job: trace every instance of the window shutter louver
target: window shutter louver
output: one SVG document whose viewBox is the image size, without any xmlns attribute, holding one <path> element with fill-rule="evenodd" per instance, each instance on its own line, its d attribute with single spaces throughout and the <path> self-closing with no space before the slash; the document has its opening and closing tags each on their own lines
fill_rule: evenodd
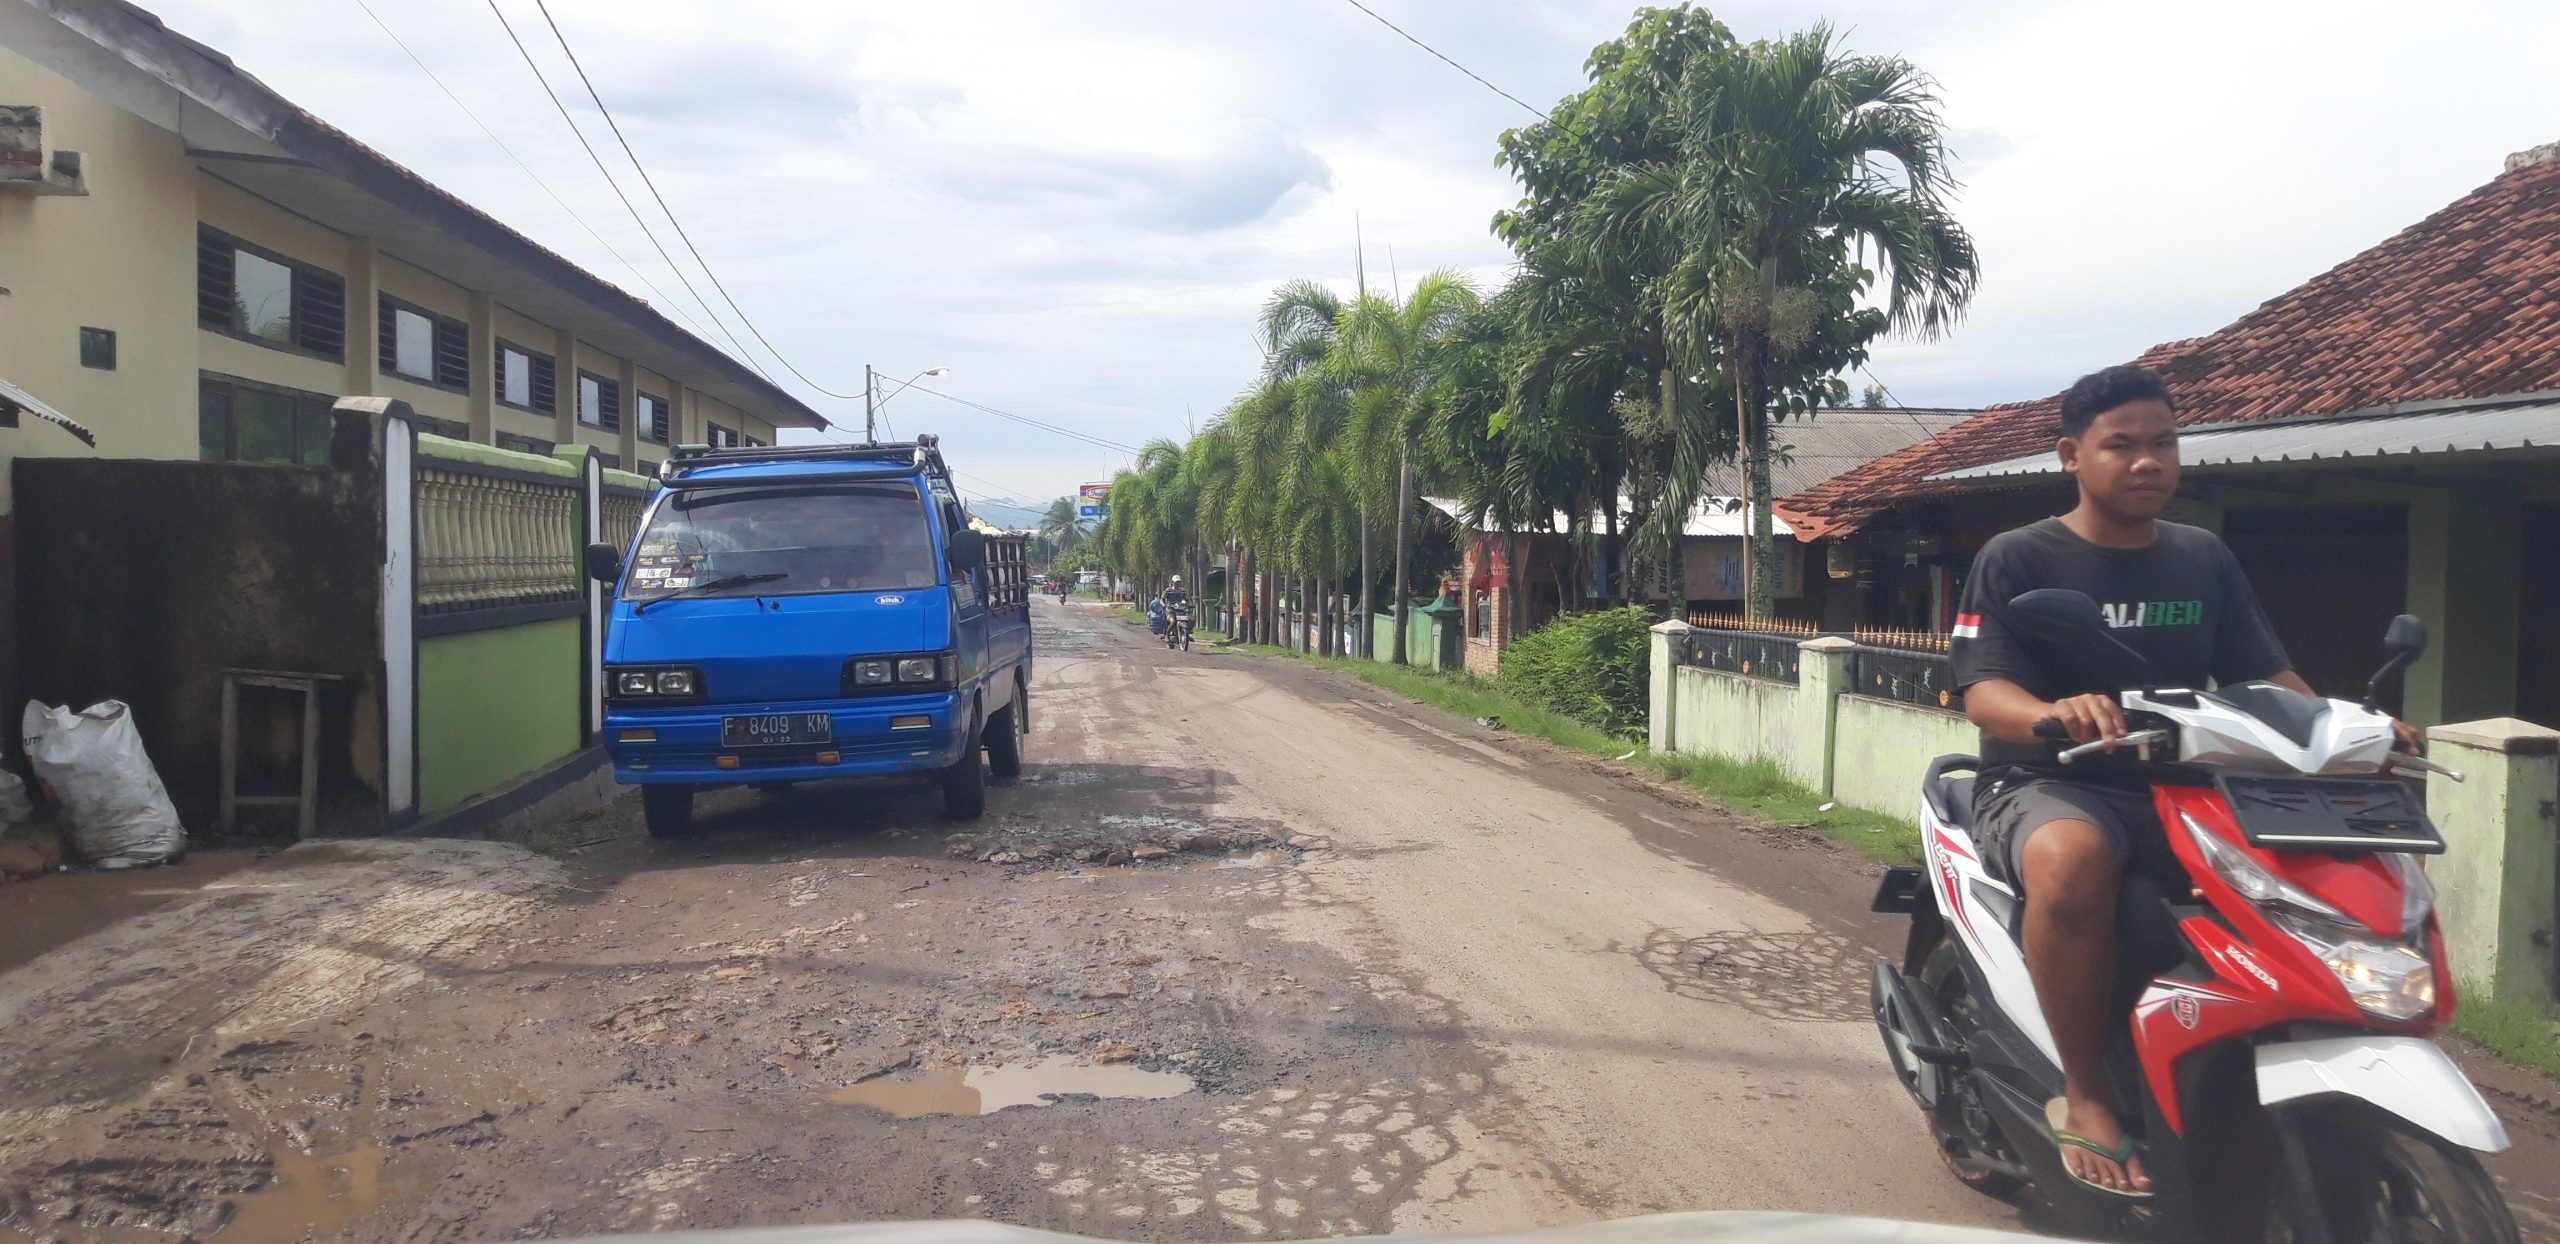
<svg viewBox="0 0 2560 1244">
<path fill-rule="evenodd" d="M 293 311 L 295 343 L 305 349 L 334 358 L 343 358 L 345 329 L 344 289 L 342 280 L 336 276 L 316 271 L 296 268 L 293 275 Z"/>
<path fill-rule="evenodd" d="M 199 313 L 200 324 L 226 330 L 233 327 L 237 319 L 234 291 L 234 252 L 227 241 L 200 229 L 198 253 Z"/>
<path fill-rule="evenodd" d="M 468 388 L 470 339 L 468 326 L 457 321 L 438 319 L 435 323 L 433 339 L 434 360 L 433 371 L 438 384 L 455 388 Z"/>
</svg>

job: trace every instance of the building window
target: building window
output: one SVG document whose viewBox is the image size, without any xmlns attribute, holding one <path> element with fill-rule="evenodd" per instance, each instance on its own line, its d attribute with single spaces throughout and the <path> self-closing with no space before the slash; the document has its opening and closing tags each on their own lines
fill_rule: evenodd
<svg viewBox="0 0 2560 1244">
<path fill-rule="evenodd" d="M 458 441 L 468 442 L 472 439 L 469 425 L 464 422 L 413 414 L 413 424 L 420 432 Z"/>
<path fill-rule="evenodd" d="M 324 465 L 328 462 L 333 397 L 257 384 L 225 377 L 206 376 L 200 380 L 199 455 L 202 460 Z"/>
<path fill-rule="evenodd" d="M 496 448 L 545 457 L 551 456 L 555 447 L 552 442 L 514 434 L 501 433 L 496 436 Z"/>
<path fill-rule="evenodd" d="M 607 431 L 620 431 L 620 392 L 617 382 L 581 371 L 578 375 L 578 418 L 582 423 Z"/>
<path fill-rule="evenodd" d="M 467 392 L 469 380 L 469 329 L 462 321 L 439 315 L 385 295 L 379 302 L 379 367 L 380 371 L 459 392 Z"/>
<path fill-rule="evenodd" d="M 336 275 L 251 246 L 209 228 L 200 227 L 198 265 L 200 326 L 257 343 L 336 360 L 344 357 L 344 281 Z"/>
<path fill-rule="evenodd" d="M 600 465 L 606 469 L 619 470 L 621 465 L 620 457 L 615 454 L 609 454 L 598 452 L 597 457 Z"/>
<path fill-rule="evenodd" d="M 734 430 L 715 423 L 706 424 L 706 440 L 709 447 L 715 449 L 729 448 L 739 446 L 739 434 Z"/>
<path fill-rule="evenodd" d="M 117 369 L 117 334 L 111 330 L 83 326 L 79 331 L 79 353 L 81 365 L 87 368 L 112 371 Z"/>
<path fill-rule="evenodd" d="M 552 414 L 555 404 L 555 362 L 551 356 L 535 353 L 501 340 L 495 353 L 496 397 L 501 404 L 546 415 Z"/>
<path fill-rule="evenodd" d="M 639 435 L 645 440 L 659 444 L 667 444 L 670 438 L 669 405 L 666 399 L 643 393 L 636 396 Z"/>
</svg>

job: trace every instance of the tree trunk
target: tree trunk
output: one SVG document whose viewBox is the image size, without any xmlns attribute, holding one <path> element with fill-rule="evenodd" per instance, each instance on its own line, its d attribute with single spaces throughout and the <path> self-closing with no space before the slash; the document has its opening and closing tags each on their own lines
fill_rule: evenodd
<svg viewBox="0 0 2560 1244">
<path fill-rule="evenodd" d="M 1358 612 L 1355 627 L 1357 656 L 1362 659 L 1372 659 L 1376 643 L 1372 635 L 1374 613 L 1372 593 L 1374 578 L 1372 559 L 1372 525 L 1365 500 L 1359 515 L 1360 534 Z"/>
<path fill-rule="evenodd" d="M 1613 486 L 1605 503 L 1605 533 L 1599 551 L 1598 591 L 1603 606 L 1615 606 L 1621 594 L 1618 579 L 1620 560 L 1620 520 L 1616 490 Z"/>
<path fill-rule="evenodd" d="M 1738 365 L 1736 390 L 1744 448 L 1745 488 L 1748 514 L 1746 560 L 1746 615 L 1754 619 L 1770 618 L 1774 614 L 1775 564 L 1771 525 L 1772 517 L 1771 477 L 1768 453 L 1768 420 L 1766 406 L 1759 393 L 1758 342 L 1746 335 Z"/>
<path fill-rule="evenodd" d="M 1392 664 L 1409 665 L 1404 638 L 1408 629 L 1410 566 L 1412 551 L 1412 471 L 1410 437 L 1400 452 L 1394 564 L 1394 580 L 1390 588 L 1396 641 L 1392 650 Z"/>
<path fill-rule="evenodd" d="M 1669 552 L 1665 575 L 1666 594 L 1664 616 L 1666 620 L 1687 621 L 1685 562 L 1686 517 L 1694 500 L 1671 495 L 1679 490 L 1672 486 L 1675 469 L 1663 472 L 1663 512 L 1655 520 L 1669 523 Z M 1666 365 L 1660 373 L 1666 425 L 1678 436 L 1679 401 L 1678 374 L 1675 368 Z"/>
<path fill-rule="evenodd" d="M 1313 575 L 1302 575 L 1299 581 L 1299 610 L 1302 628 L 1299 647 L 1303 653 L 1312 655 L 1317 651 L 1318 628 L 1317 620 L 1318 610 Z"/>
</svg>

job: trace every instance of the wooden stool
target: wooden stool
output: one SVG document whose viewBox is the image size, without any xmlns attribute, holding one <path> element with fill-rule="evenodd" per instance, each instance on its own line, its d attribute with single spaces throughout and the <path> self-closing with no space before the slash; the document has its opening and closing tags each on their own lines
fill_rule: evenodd
<svg viewBox="0 0 2560 1244">
<path fill-rule="evenodd" d="M 346 681 L 340 676 L 290 672 L 226 669 L 222 671 L 220 742 L 220 827 L 227 833 L 237 828 L 237 808 L 242 805 L 293 805 L 298 808 L 297 838 L 312 838 L 316 826 L 320 703 L 320 684 Z M 298 793 L 286 795 L 242 795 L 237 793 L 238 709 L 239 689 L 245 686 L 298 692 L 302 697 L 302 750 Z"/>
</svg>

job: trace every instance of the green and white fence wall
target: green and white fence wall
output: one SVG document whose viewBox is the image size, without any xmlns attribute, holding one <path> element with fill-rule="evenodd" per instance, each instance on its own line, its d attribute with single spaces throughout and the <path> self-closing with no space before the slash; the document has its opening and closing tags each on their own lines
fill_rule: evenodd
<svg viewBox="0 0 2560 1244">
<path fill-rule="evenodd" d="M 651 484 L 641 476 L 605 468 L 590 447 L 564 448 L 553 456 L 531 455 L 418 433 L 393 401 L 376 422 L 385 443 L 384 653 L 394 700 L 406 689 L 412 720 L 404 732 L 396 711 L 385 732 L 391 774 L 412 774 L 405 792 L 397 782 L 386 793 L 393 822 L 434 817 L 580 755 L 602 726 L 600 665 L 604 591 L 582 573 L 581 549 L 593 539 L 628 545 Z"/>
</svg>

